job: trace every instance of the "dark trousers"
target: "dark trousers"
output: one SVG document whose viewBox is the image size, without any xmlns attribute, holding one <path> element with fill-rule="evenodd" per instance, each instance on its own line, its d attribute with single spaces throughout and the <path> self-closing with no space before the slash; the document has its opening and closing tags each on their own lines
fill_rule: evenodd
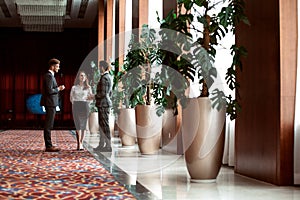
<svg viewBox="0 0 300 200">
<path fill-rule="evenodd" d="M 51 134 L 51 129 L 53 128 L 55 115 L 56 113 L 56 107 L 51 107 L 45 106 L 46 112 L 46 117 L 44 127 L 44 135 L 45 147 L 47 148 L 52 147 Z"/>
<path fill-rule="evenodd" d="M 98 118 L 100 129 L 100 136 L 104 136 L 106 138 L 100 139 L 100 144 L 106 143 L 106 145 L 110 145 L 111 136 L 109 124 L 109 120 L 110 108 L 108 107 L 98 107 Z"/>
</svg>

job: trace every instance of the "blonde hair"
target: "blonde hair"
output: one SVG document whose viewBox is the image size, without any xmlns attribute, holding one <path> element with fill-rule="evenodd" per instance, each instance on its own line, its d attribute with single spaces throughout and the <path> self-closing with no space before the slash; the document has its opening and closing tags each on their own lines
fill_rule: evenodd
<svg viewBox="0 0 300 200">
<path fill-rule="evenodd" d="M 89 81 L 87 76 L 85 72 L 83 71 L 79 71 L 77 74 L 75 81 L 75 85 L 78 85 L 80 81 L 80 74 L 83 73 L 86 75 L 86 79 L 83 83 L 84 85 L 84 89 L 86 89 L 90 88 Z"/>
</svg>

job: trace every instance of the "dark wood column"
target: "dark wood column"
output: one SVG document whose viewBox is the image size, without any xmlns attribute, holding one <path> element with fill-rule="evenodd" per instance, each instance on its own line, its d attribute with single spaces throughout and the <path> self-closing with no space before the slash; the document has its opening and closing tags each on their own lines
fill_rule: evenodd
<svg viewBox="0 0 300 200">
<path fill-rule="evenodd" d="M 113 32 L 113 28 L 114 24 L 113 17 L 114 1 L 112 0 L 106 0 L 106 61 L 109 62 L 112 57 L 113 49 L 113 43 L 112 38 L 114 33 Z"/>
<path fill-rule="evenodd" d="M 105 58 L 104 54 L 105 55 L 103 46 L 102 45 L 105 39 L 105 20 L 105 7 L 104 0 L 99 0 L 98 3 L 98 60 L 106 59 Z"/>
<path fill-rule="evenodd" d="M 149 3 L 148 0 L 139 0 L 139 28 L 141 28 L 143 24 L 148 24 L 148 20 L 149 6 L 148 7 Z"/>
<path fill-rule="evenodd" d="M 167 1 L 163 1 L 163 18 L 166 18 L 168 14 L 172 9 L 176 12 L 177 10 L 177 0 L 169 0 Z"/>
<path fill-rule="evenodd" d="M 98 53 L 98 60 L 102 60 L 103 59 L 107 61 L 112 57 L 112 40 L 111 40 L 113 33 L 113 0 L 99 0 L 98 5 L 98 48 L 99 46 Z"/>
<path fill-rule="evenodd" d="M 248 56 L 243 62 L 243 70 L 238 76 L 241 85 L 240 90 L 242 109 L 236 122 L 235 167 L 235 172 L 241 174 L 274 184 L 281 185 L 293 185 L 293 159 L 295 92 L 297 59 L 297 0 L 276 0 L 278 1 L 268 0 L 263 1 L 257 0 L 246 0 L 246 13 L 250 20 L 251 26 L 247 26 L 243 25 L 239 27 L 236 38 L 238 44 L 243 44 L 248 51 Z"/>
<path fill-rule="evenodd" d="M 132 0 L 132 28 L 134 29 L 139 27 L 139 0 Z"/>
</svg>

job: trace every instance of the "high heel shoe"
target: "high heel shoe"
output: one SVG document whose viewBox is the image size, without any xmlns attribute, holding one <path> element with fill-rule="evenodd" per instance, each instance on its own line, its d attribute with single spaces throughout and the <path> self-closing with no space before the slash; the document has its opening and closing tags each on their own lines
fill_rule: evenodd
<svg viewBox="0 0 300 200">
<path fill-rule="evenodd" d="M 79 150 L 84 150 L 84 148 L 82 144 L 80 144 Z"/>
</svg>

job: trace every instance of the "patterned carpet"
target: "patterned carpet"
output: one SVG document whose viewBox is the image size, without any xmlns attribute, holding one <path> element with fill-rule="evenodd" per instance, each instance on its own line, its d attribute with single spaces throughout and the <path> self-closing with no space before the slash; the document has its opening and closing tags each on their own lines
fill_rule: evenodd
<svg viewBox="0 0 300 200">
<path fill-rule="evenodd" d="M 87 199 L 136 199 L 128 190 L 115 180 L 113 176 L 106 170 L 93 157 L 88 151 L 76 151 L 76 141 L 69 131 L 52 131 L 52 142 L 60 147 L 63 151 L 52 153 L 44 152 L 43 130 L 11 130 L 0 132 L 0 199 L 35 199 L 39 200 L 54 199 L 78 199 L 82 200 Z"/>
</svg>

